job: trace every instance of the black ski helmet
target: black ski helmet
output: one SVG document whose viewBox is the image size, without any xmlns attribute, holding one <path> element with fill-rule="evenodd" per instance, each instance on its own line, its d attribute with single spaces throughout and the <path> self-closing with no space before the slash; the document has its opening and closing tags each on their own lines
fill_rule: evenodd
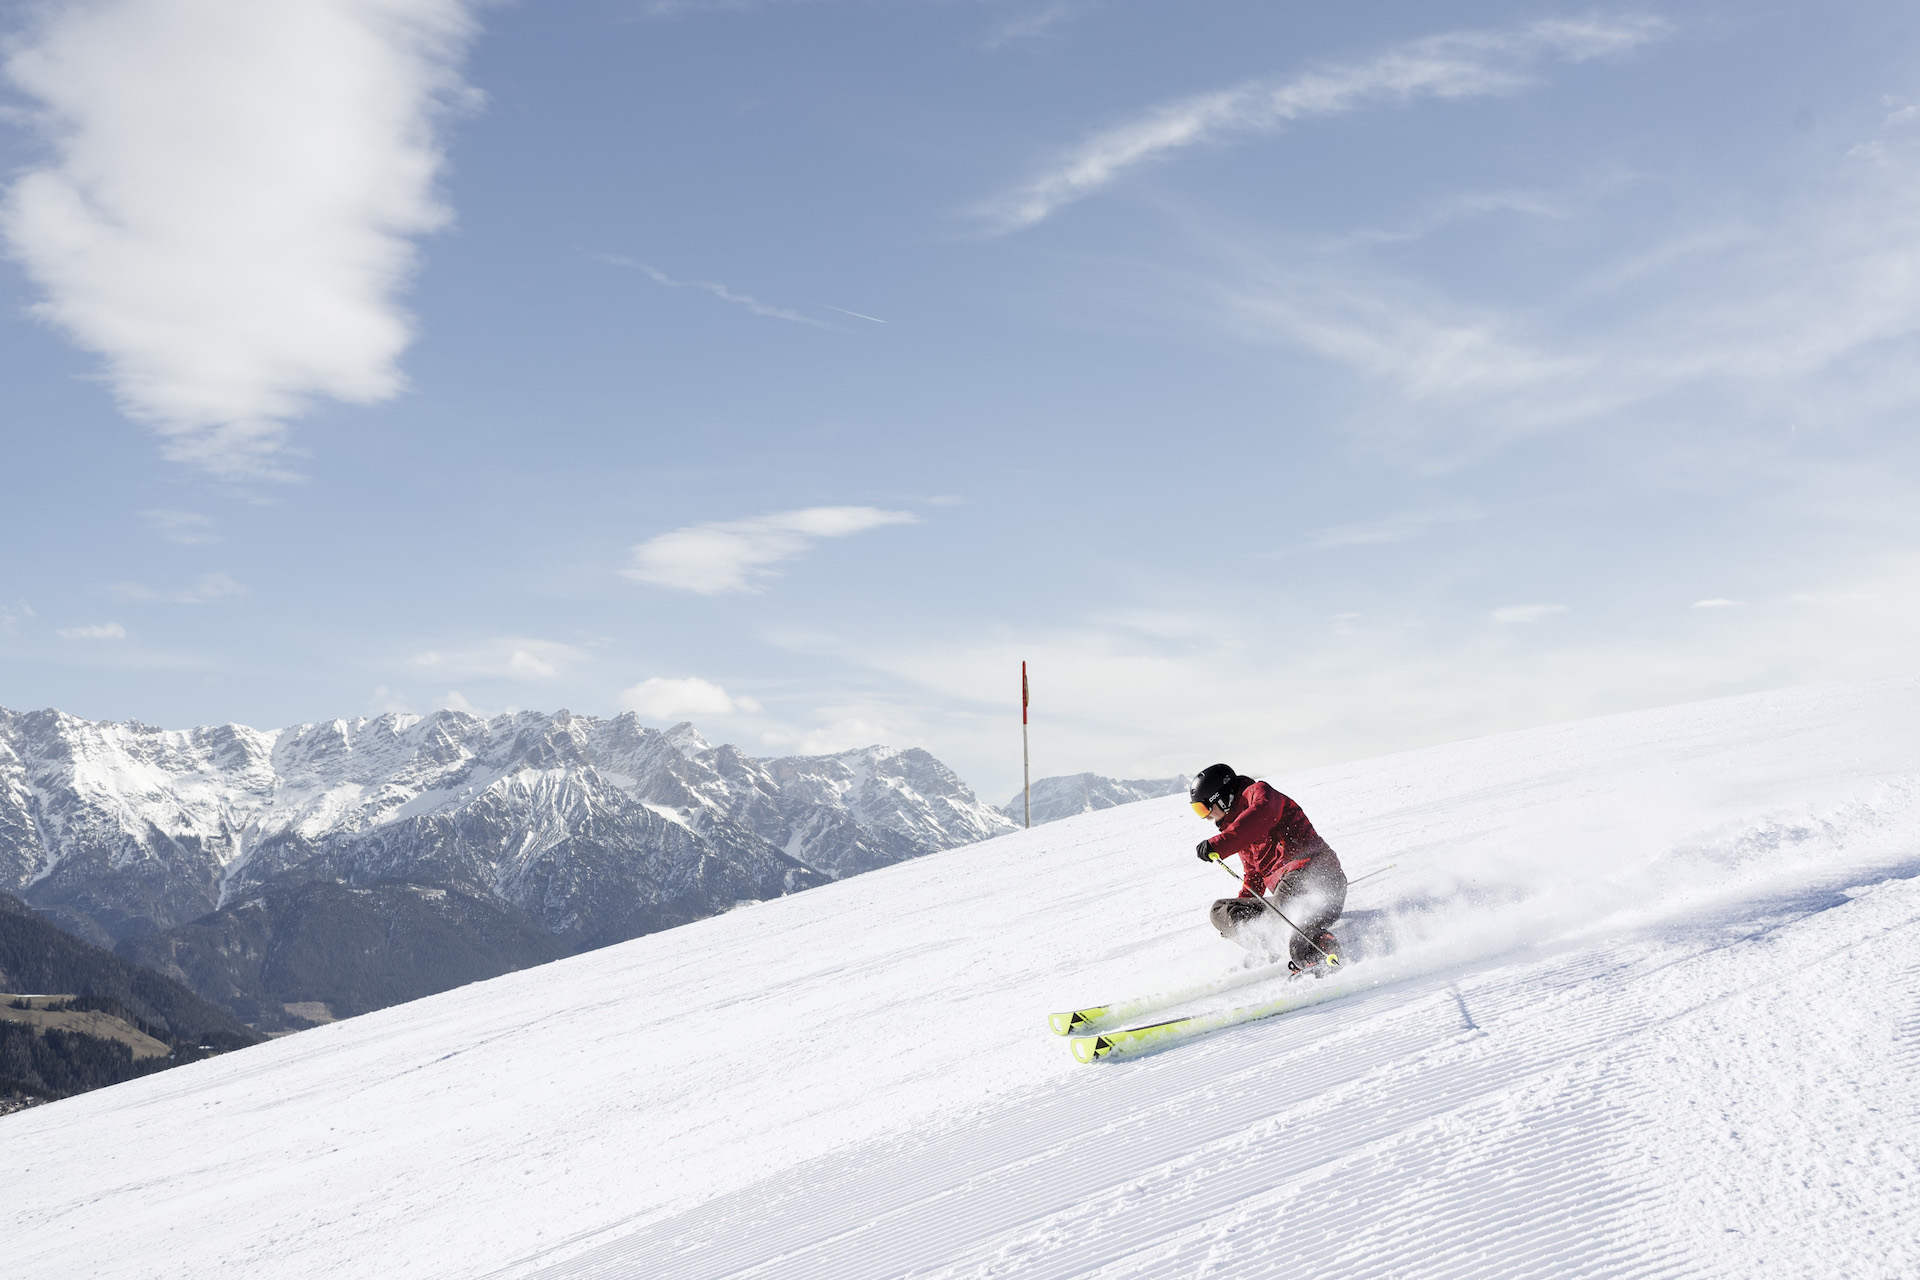
<svg viewBox="0 0 1920 1280">
<path fill-rule="evenodd" d="M 1190 800 L 1203 817 L 1207 808 L 1217 804 L 1224 811 L 1230 809 L 1242 788 L 1235 785 L 1239 778 L 1232 766 L 1223 763 L 1216 763 L 1202 770 L 1194 779 L 1190 788 Z"/>
</svg>

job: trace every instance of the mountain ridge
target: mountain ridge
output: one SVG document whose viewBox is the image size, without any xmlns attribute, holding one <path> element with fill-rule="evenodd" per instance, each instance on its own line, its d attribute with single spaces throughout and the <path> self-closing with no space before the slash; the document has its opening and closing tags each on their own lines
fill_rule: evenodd
<svg viewBox="0 0 1920 1280">
<path fill-rule="evenodd" d="M 611 719 L 524 711 L 485 720 L 459 711 L 329 720 L 264 731 L 234 724 L 165 731 L 136 722 L 93 722 L 50 709 L 26 714 L 0 709 L 0 883 L 79 936 L 107 945 L 188 922 L 273 882 L 296 878 L 358 884 L 396 878 L 484 891 L 527 911 L 578 945 L 592 945 L 698 918 L 744 899 L 763 899 L 1009 830 L 1012 826 L 924 749 L 874 746 L 822 756 L 752 758 L 732 745 L 712 746 L 688 723 L 657 731 L 628 713 Z"/>
<path fill-rule="evenodd" d="M 1078 774 L 1051 776 L 1032 783 L 1032 821 L 1035 826 L 1138 801 L 1185 793 L 1189 779 L 1183 775 L 1157 779 L 1115 779 L 1088 772 Z M 1024 793 L 1017 793 L 998 811 L 1019 824 L 1024 819 L 1025 799 Z"/>
</svg>

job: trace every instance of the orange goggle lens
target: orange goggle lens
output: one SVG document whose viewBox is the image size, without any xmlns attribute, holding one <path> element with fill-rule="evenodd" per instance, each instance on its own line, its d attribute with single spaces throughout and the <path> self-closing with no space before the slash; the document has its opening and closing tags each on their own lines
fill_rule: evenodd
<svg viewBox="0 0 1920 1280">
<path fill-rule="evenodd" d="M 1210 809 L 1208 804 L 1198 801 L 1192 801 L 1190 805 L 1197 815 L 1204 818 L 1208 816 Z"/>
</svg>

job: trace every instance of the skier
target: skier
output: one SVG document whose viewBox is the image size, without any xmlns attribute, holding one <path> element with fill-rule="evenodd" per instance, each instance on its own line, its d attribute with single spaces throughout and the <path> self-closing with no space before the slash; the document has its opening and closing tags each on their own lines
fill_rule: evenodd
<svg viewBox="0 0 1920 1280">
<path fill-rule="evenodd" d="M 1213 902 L 1209 918 L 1222 935 L 1257 954 L 1271 954 L 1282 935 L 1287 939 L 1290 970 L 1297 974 L 1338 962 L 1337 941 L 1328 929 L 1343 909 L 1348 882 L 1336 852 L 1318 835 L 1299 804 L 1268 784 L 1239 774 L 1224 763 L 1211 765 L 1196 776 L 1189 791 L 1194 812 L 1214 822 L 1220 833 L 1198 843 L 1198 858 L 1215 862 L 1238 855 L 1242 862 L 1243 883 L 1239 896 Z M 1270 907 L 1262 903 L 1267 892 L 1274 894 Z"/>
</svg>

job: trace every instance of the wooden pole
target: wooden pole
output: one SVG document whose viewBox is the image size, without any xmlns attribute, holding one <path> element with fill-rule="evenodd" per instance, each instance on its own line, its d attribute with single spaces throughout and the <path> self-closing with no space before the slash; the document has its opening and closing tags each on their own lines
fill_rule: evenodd
<svg viewBox="0 0 1920 1280">
<path fill-rule="evenodd" d="M 1031 802 L 1030 757 L 1028 739 L 1028 708 L 1030 700 L 1027 667 L 1026 661 L 1022 661 L 1022 734 L 1023 756 L 1023 786 L 1025 801 L 1025 825 L 1029 830 L 1031 826 Z"/>
</svg>

